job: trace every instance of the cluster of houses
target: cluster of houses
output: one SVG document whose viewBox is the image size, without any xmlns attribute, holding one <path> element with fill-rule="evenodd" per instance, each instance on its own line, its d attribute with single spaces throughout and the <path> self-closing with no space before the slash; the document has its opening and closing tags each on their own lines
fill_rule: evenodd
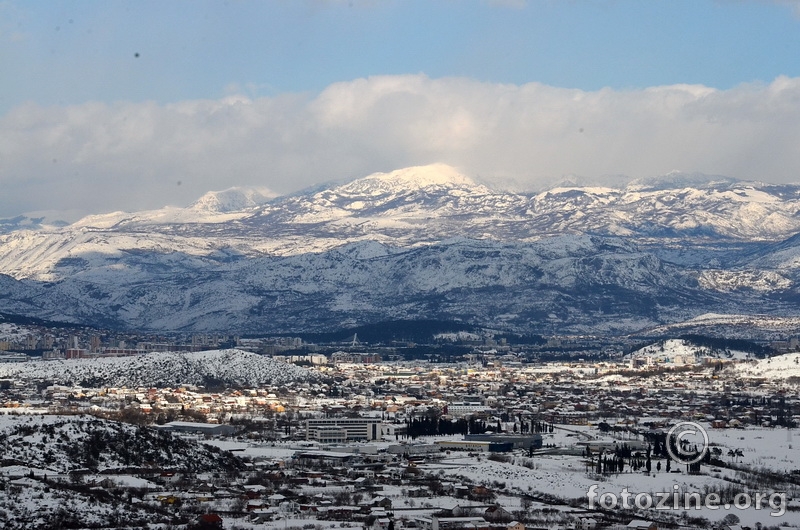
<svg viewBox="0 0 800 530">
<path fill-rule="evenodd" d="M 189 418 L 212 423 L 224 423 L 247 417 L 303 438 L 304 418 L 320 418 L 348 414 L 381 418 L 383 427 L 375 435 L 403 435 L 402 426 L 408 419 L 432 414 L 445 419 L 477 417 L 489 422 L 503 421 L 503 429 L 521 431 L 525 422 L 536 420 L 554 424 L 583 425 L 612 420 L 616 423 L 637 423 L 648 417 L 683 418 L 713 422 L 716 428 L 768 424 L 780 420 L 789 425 L 800 421 L 800 403 L 783 382 L 737 379 L 698 363 L 693 370 L 660 373 L 656 378 L 647 373 L 630 373 L 617 363 L 555 363 L 515 367 L 460 364 L 370 363 L 314 365 L 327 379 L 250 389 L 231 389 L 218 393 L 187 385 L 170 388 L 88 388 L 51 385 L 44 388 L 22 381 L 1 381 L 0 408 L 31 408 L 100 414 L 125 409 L 143 417 L 142 422 L 161 423 Z M 341 429 L 318 428 L 314 438 L 334 442 L 344 439 Z"/>
</svg>

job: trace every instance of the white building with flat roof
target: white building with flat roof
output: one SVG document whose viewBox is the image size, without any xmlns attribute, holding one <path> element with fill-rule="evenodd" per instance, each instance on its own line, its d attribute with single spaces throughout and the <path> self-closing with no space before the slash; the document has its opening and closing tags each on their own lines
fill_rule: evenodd
<svg viewBox="0 0 800 530">
<path fill-rule="evenodd" d="M 370 441 L 380 439 L 382 433 L 381 426 L 381 420 L 376 418 L 319 418 L 306 420 L 306 439 L 321 441 L 321 437 L 326 439 L 335 433 L 338 443 L 349 441 Z M 341 438 L 344 433 L 344 439 Z"/>
<path fill-rule="evenodd" d="M 474 414 L 485 413 L 493 409 L 487 406 L 486 406 L 480 402 L 454 402 L 452 403 L 448 403 L 445 407 L 445 413 L 458 418 Z"/>
</svg>

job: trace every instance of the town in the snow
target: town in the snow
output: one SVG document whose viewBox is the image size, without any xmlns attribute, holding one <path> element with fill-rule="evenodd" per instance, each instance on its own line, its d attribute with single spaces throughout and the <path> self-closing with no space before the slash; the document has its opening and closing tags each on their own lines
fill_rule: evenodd
<svg viewBox="0 0 800 530">
<path fill-rule="evenodd" d="M 800 522 L 800 444 L 794 439 L 800 413 L 800 355 L 795 338 L 756 342 L 714 339 L 697 335 L 648 341 L 581 336 L 516 339 L 462 332 L 438 334 L 429 344 L 398 342 L 370 344 L 354 335 L 343 341 L 313 343 L 298 337 L 249 338 L 203 335 L 179 338 L 102 334 L 94 330 L 2 324 L 0 445 L 2 452 L 0 518 L 5 528 L 170 528 L 456 530 L 721 528 L 727 530 L 796 527 Z"/>
</svg>

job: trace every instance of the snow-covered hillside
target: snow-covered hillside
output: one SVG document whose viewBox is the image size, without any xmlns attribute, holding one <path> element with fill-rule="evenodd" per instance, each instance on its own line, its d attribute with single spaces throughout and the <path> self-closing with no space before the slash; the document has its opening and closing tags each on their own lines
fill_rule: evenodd
<svg viewBox="0 0 800 530">
<path fill-rule="evenodd" d="M 65 473 L 79 469 L 89 469 L 95 471 L 145 466 L 201 472 L 221 471 L 243 468 L 243 463 L 229 453 L 215 450 L 208 446 L 177 437 L 168 432 L 85 416 L 52 416 L 33 415 L 29 416 L 0 416 L 0 447 L 4 460 L 17 462 L 23 465 L 55 473 Z"/>
<path fill-rule="evenodd" d="M 47 287 L 26 280 L 13 286 L 21 293 L 41 292 L 42 299 L 57 301 L 42 308 L 41 316 L 89 321 L 115 316 L 114 326 L 166 330 L 255 330 L 275 332 L 334 329 L 391 319 L 456 319 L 508 329 L 528 330 L 561 328 L 581 332 L 602 329 L 609 331 L 631 331 L 668 321 L 683 320 L 712 308 L 735 307 L 736 297 L 724 301 L 716 293 L 698 289 L 692 272 L 668 263 L 621 240 L 581 236 L 564 236 L 525 244 L 502 244 L 493 242 L 461 240 L 403 250 L 388 248 L 372 243 L 355 243 L 323 253 L 278 258 L 264 257 L 223 262 L 171 253 L 162 256 L 154 253 L 130 254 L 118 259 L 94 258 L 93 266 L 82 270 L 74 263 L 68 277 Z M 30 298 L 20 297 L 21 309 Z M 70 305 L 71 298 L 83 302 Z"/>
<path fill-rule="evenodd" d="M 689 319 L 709 311 L 794 316 L 800 313 L 800 244 L 789 237 L 800 230 L 800 187 L 768 185 L 677 175 L 616 188 L 566 186 L 530 195 L 492 190 L 446 166 L 440 164 L 371 175 L 345 184 L 271 200 L 269 191 L 234 189 L 209 193 L 190 207 L 91 216 L 67 227 L 33 226 L 0 235 L 0 309 L 25 315 L 119 327 L 160 330 L 319 330 L 391 319 L 420 318 L 455 319 L 518 330 L 627 331 Z"/>
<path fill-rule="evenodd" d="M 104 420 L 88 416 L 44 416 L 9 415 L 0 417 L 0 449 L 3 455 L 3 465 L 0 470 L 3 493 L 0 497 L 0 528 L 18 530 L 37 528 L 143 528 L 153 524 L 159 527 L 166 526 L 175 520 L 175 511 L 166 511 L 158 504 L 143 504 L 141 496 L 145 491 L 160 487 L 150 480 L 117 472 L 131 472 L 156 477 L 163 471 L 197 474 L 228 474 L 244 468 L 244 463 L 231 453 L 199 442 L 183 439 L 164 431 Z"/>
<path fill-rule="evenodd" d="M 266 189 L 251 189 L 234 187 L 223 191 L 215 192 L 208 192 L 194 203 L 190 208 L 199 212 L 205 211 L 212 212 L 230 212 L 241 211 L 263 205 L 277 195 Z"/>
<path fill-rule="evenodd" d="M 737 373 L 740 377 L 746 377 L 765 378 L 769 380 L 778 380 L 793 379 L 796 381 L 800 380 L 800 353 L 789 353 L 772 357 L 755 362 L 735 366 Z"/>
<path fill-rule="evenodd" d="M 705 313 L 684 321 L 668 324 L 645 330 L 649 334 L 655 336 L 693 334 L 707 335 L 735 339 L 751 339 L 759 337 L 765 340 L 776 340 L 796 334 L 800 328 L 800 317 L 759 314 L 733 314 Z"/>
<path fill-rule="evenodd" d="M 652 363 L 676 366 L 699 363 L 703 357 L 712 357 L 726 359 L 746 359 L 752 357 L 748 353 L 734 350 L 723 350 L 695 344 L 688 340 L 680 339 L 670 339 L 646 346 L 630 354 L 631 359 L 645 359 Z"/>
<path fill-rule="evenodd" d="M 316 378 L 315 374 L 307 369 L 240 350 L 219 350 L 191 353 L 156 353 L 132 357 L 43 361 L 0 365 L 0 378 L 12 378 L 30 381 L 47 381 L 64 385 L 79 385 L 87 387 L 173 387 L 185 384 L 202 386 L 211 382 L 228 386 L 259 387 L 267 385 L 280 385 L 295 381 L 306 381 Z"/>
</svg>

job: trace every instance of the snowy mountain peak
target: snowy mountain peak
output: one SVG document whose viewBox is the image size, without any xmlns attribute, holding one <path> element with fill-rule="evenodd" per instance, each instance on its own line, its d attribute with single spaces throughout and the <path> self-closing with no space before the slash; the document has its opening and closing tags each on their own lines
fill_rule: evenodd
<svg viewBox="0 0 800 530">
<path fill-rule="evenodd" d="M 356 180 L 337 188 L 337 191 L 355 194 L 374 194 L 391 193 L 432 188 L 476 188 L 488 190 L 471 179 L 458 172 L 455 168 L 445 164 L 430 164 L 432 165 L 410 167 L 386 173 L 375 173 L 366 177 Z"/>
<path fill-rule="evenodd" d="M 237 187 L 233 187 L 222 191 L 212 191 L 207 193 L 197 200 L 190 208 L 195 210 L 224 213 L 238 211 L 263 205 L 278 195 L 265 188 L 257 189 Z"/>
<path fill-rule="evenodd" d="M 389 173 L 377 173 L 367 177 L 387 182 L 400 183 L 421 187 L 425 187 L 433 185 L 466 185 L 471 186 L 476 184 L 474 181 L 460 173 L 454 167 L 440 163 L 423 166 L 417 166 L 396 170 Z"/>
</svg>

